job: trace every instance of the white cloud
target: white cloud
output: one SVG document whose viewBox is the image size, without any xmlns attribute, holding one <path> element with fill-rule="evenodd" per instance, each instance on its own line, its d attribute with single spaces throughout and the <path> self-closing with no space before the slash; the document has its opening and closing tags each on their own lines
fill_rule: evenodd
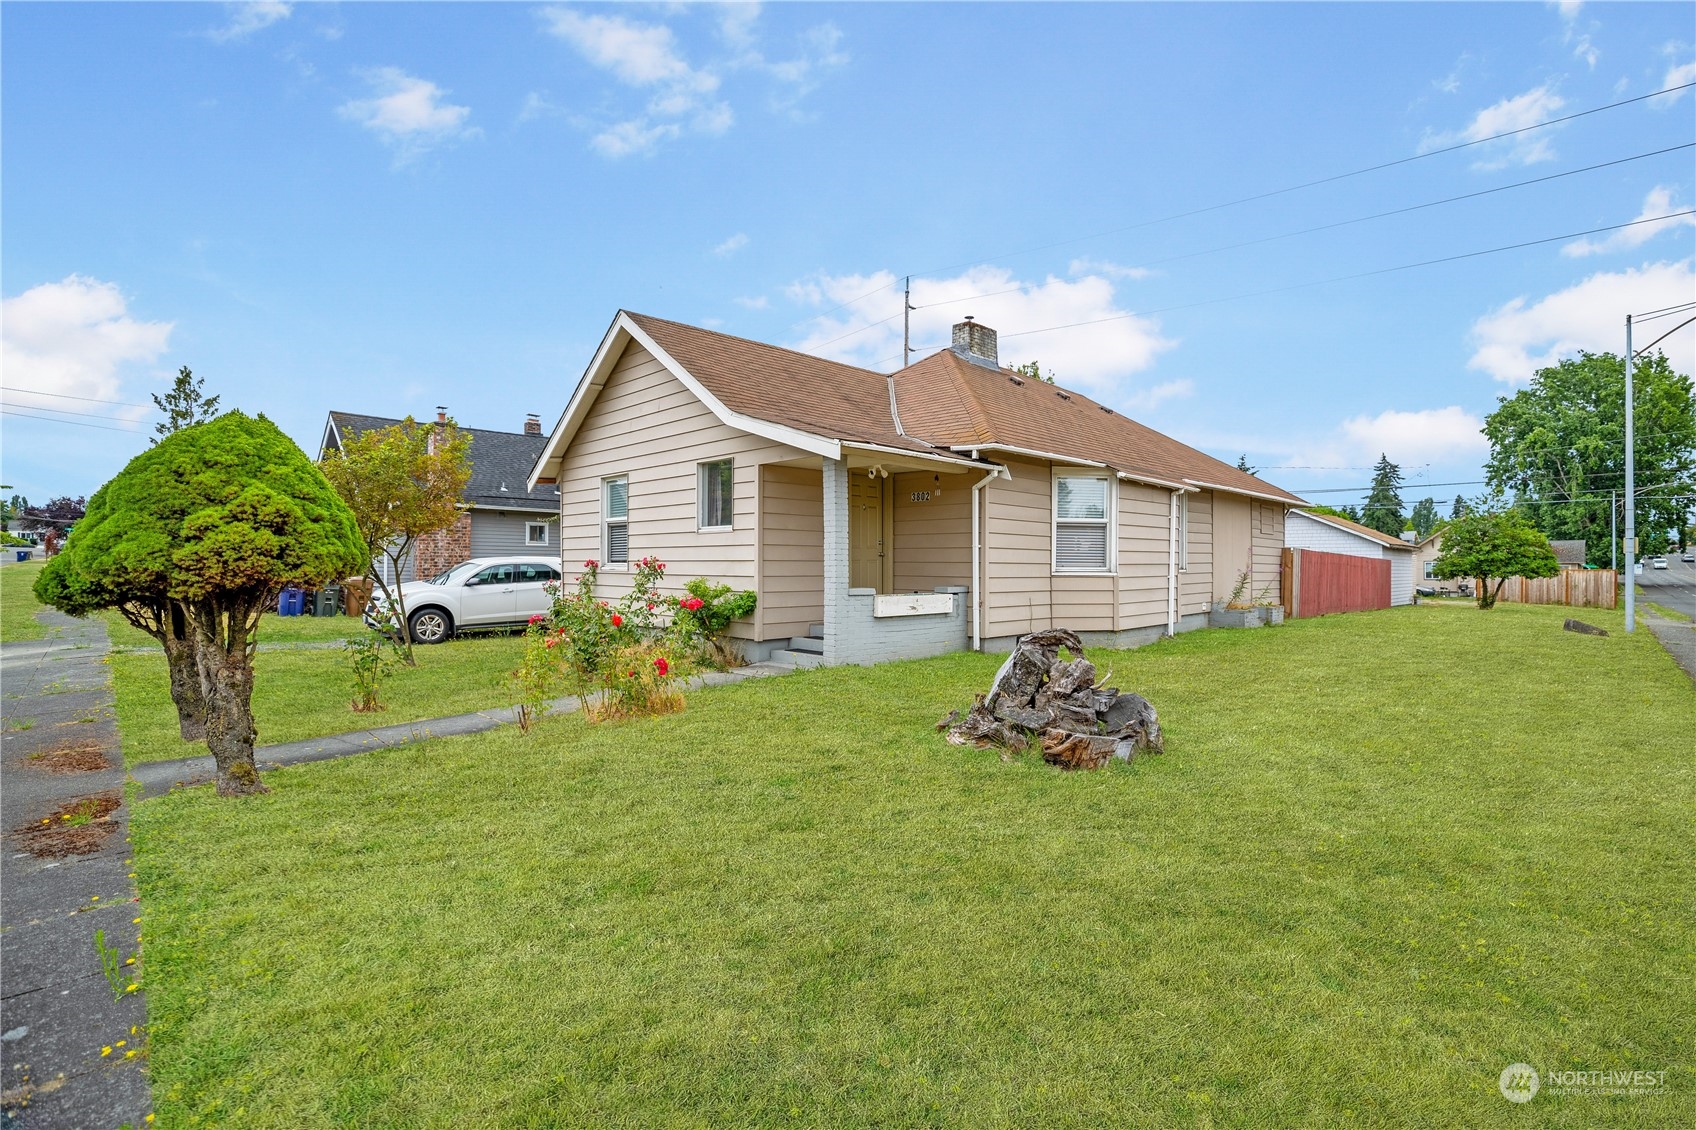
<svg viewBox="0 0 1696 1130">
<path fill-rule="evenodd" d="M 1363 414 L 1342 420 L 1328 435 L 1286 447 L 1270 469 L 1305 473 L 1347 472 L 1351 478 L 1385 455 L 1406 473 L 1431 465 L 1472 464 L 1486 455 L 1490 446 L 1481 431 L 1484 421 L 1479 416 L 1455 405 L 1442 408 L 1409 410 L 1388 409 L 1373 415 Z M 1278 450 L 1277 443 L 1267 444 L 1249 438 L 1230 445 L 1251 451 Z M 1402 494 L 1422 490 L 1416 473 L 1410 474 Z"/>
<path fill-rule="evenodd" d="M 102 400 L 117 400 L 123 371 L 130 365 L 153 361 L 166 350 L 174 323 L 140 321 L 130 316 L 126 300 L 115 284 L 73 274 L 60 282 L 41 284 L 0 303 L 0 366 L 10 387 Z M 8 395 L 8 400 L 17 405 L 39 404 L 58 408 L 77 407 L 66 402 Z M 113 414 L 139 417 L 145 410 Z M 88 411 L 104 411 L 91 405 Z"/>
<path fill-rule="evenodd" d="M 210 39 L 221 43 L 241 40 L 290 16 L 294 5 L 282 0 L 252 0 L 252 2 L 225 5 L 230 11 L 230 21 L 222 27 L 209 30 L 206 34 Z"/>
<path fill-rule="evenodd" d="M 351 100 L 337 109 L 340 115 L 373 131 L 397 151 L 397 163 L 403 163 L 440 144 L 480 135 L 481 131 L 465 124 L 471 112 L 469 107 L 443 103 L 445 91 L 434 83 L 408 74 L 397 67 L 383 67 L 361 72 L 373 91 L 373 98 Z"/>
<path fill-rule="evenodd" d="M 1103 260 L 1084 258 L 1078 258 L 1070 261 L 1067 272 L 1071 276 L 1098 274 L 1109 278 L 1137 280 L 1147 278 L 1157 273 L 1151 269 L 1143 267 L 1127 267 Z"/>
<path fill-rule="evenodd" d="M 1664 90 L 1668 88 L 1696 82 L 1696 60 L 1671 66 L 1659 88 Z M 1688 93 L 1688 90 L 1680 90 L 1650 98 L 1649 105 L 1661 108 L 1670 107 Z"/>
<path fill-rule="evenodd" d="M 732 300 L 744 308 L 752 310 L 763 310 L 769 308 L 769 299 L 763 295 L 748 297 L 737 297 Z"/>
<path fill-rule="evenodd" d="M 728 102 L 711 97 L 721 84 L 713 71 L 692 67 L 683 56 L 671 28 L 662 24 L 641 24 L 619 16 L 585 15 L 570 9 L 550 8 L 541 13 L 549 33 L 571 45 L 589 63 L 607 71 L 626 86 L 653 90 L 642 114 L 599 131 L 590 144 L 605 156 L 616 158 L 653 150 L 659 143 L 681 137 L 685 124 L 693 131 L 710 135 L 723 134 L 735 120 Z"/>
<path fill-rule="evenodd" d="M 1189 397 L 1194 394 L 1195 388 L 1193 381 L 1186 377 L 1157 384 L 1149 388 L 1133 392 L 1121 398 L 1121 406 L 1133 413 L 1150 413 L 1156 410 L 1167 401 Z"/>
<path fill-rule="evenodd" d="M 1155 320 L 1131 315 L 1116 304 L 1113 281 L 1099 275 L 1064 280 L 1053 276 L 1032 283 L 1017 279 L 1005 268 L 976 267 L 950 279 L 914 279 L 912 339 L 920 356 L 947 345 L 951 326 L 968 313 L 1000 332 L 1000 358 L 1006 365 L 1038 360 L 1045 372 L 1052 371 L 1059 382 L 1112 402 L 1133 395 L 1124 378 L 1151 366 L 1159 354 L 1177 343 L 1162 336 Z M 839 310 L 828 310 L 813 318 L 796 349 L 875 369 L 887 369 L 900 361 L 902 345 L 901 295 L 894 274 L 883 270 L 869 275 L 819 276 L 794 283 L 785 290 L 792 301 L 805 305 L 831 307 L 876 292 Z M 1021 336 L 1021 332 L 1082 322 L 1095 322 L 1062 331 Z"/>
<path fill-rule="evenodd" d="M 1594 21 L 1590 21 L 1588 27 L 1581 30 L 1577 25 L 1577 19 L 1581 10 L 1581 3 L 1562 3 L 1558 5 L 1561 19 L 1564 25 L 1563 42 L 1572 47 L 1574 57 L 1585 61 L 1589 69 L 1594 70 L 1599 57 L 1599 51 L 1594 45 L 1590 35 L 1600 26 Z"/>
<path fill-rule="evenodd" d="M 747 245 L 750 238 L 744 233 L 738 232 L 712 248 L 713 254 L 720 256 L 729 256 Z"/>
<path fill-rule="evenodd" d="M 1636 226 L 1620 228 L 1601 240 L 1582 239 L 1563 246 L 1562 254 L 1569 257 L 1581 257 L 1637 248 L 1660 233 L 1677 227 L 1696 226 L 1696 216 L 1686 215 L 1674 218 L 1658 219 L 1688 209 L 1674 202 L 1672 190 L 1665 186 L 1655 186 L 1646 196 L 1643 207 L 1636 220 L 1657 222 L 1638 222 Z"/>
<path fill-rule="evenodd" d="M 1474 142 L 1515 130 L 1537 125 L 1556 116 L 1566 103 L 1547 83 L 1522 94 L 1504 99 L 1478 112 L 1467 126 L 1457 131 L 1427 135 L 1419 146 L 1422 153 L 1465 142 Z M 1551 139 L 1546 131 L 1532 131 L 1501 139 L 1490 144 L 1485 151 L 1488 155 L 1475 163 L 1474 168 L 1488 170 L 1501 168 L 1514 164 L 1528 165 L 1552 159 L 1555 155 Z"/>
<path fill-rule="evenodd" d="M 539 92 L 532 91 L 527 94 L 521 106 L 518 118 L 518 122 L 526 122 L 549 117 L 565 116 L 568 112 L 566 108 L 553 102 L 545 95 Z"/>
<path fill-rule="evenodd" d="M 1696 288 L 1696 277 L 1690 258 L 1679 262 L 1660 262 L 1618 272 L 1601 272 L 1535 302 L 1519 296 L 1478 319 L 1471 330 L 1475 349 L 1468 366 L 1488 373 L 1497 380 L 1511 384 L 1528 384 L 1535 371 L 1581 351 L 1622 353 L 1624 345 L 1624 316 L 1689 301 Z M 1692 373 L 1692 335 L 1687 332 L 1670 339 L 1662 346 L 1678 370 Z"/>
</svg>

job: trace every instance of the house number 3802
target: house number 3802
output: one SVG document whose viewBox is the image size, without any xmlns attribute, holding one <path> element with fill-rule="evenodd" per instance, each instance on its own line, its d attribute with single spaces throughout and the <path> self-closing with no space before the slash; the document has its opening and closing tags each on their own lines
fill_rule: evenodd
<svg viewBox="0 0 1696 1130">
<path fill-rule="evenodd" d="M 910 500 L 913 502 L 927 502 L 931 500 L 931 491 L 915 491 L 911 493 Z"/>
</svg>

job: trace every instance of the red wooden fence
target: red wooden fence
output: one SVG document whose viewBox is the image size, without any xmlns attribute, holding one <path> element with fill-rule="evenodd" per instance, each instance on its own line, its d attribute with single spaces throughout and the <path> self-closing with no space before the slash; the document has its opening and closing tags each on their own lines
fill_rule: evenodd
<svg viewBox="0 0 1696 1130">
<path fill-rule="evenodd" d="M 1391 600 L 1391 563 L 1386 559 L 1367 558 L 1309 550 L 1286 548 L 1283 552 L 1283 595 L 1287 615 L 1292 619 L 1318 616 L 1335 613 L 1389 608 Z"/>
</svg>

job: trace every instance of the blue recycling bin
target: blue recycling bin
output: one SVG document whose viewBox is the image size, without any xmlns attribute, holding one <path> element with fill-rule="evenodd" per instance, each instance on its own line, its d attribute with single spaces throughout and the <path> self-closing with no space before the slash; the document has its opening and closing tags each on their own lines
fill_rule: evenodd
<svg viewBox="0 0 1696 1130">
<path fill-rule="evenodd" d="M 286 588 L 279 594 L 278 607 L 278 614 L 282 616 L 301 616 L 304 608 L 304 590 L 297 588 Z"/>
<path fill-rule="evenodd" d="M 26 562 L 30 559 L 31 551 L 27 549 L 21 549 L 16 551 L 16 561 L 20 563 Z"/>
</svg>

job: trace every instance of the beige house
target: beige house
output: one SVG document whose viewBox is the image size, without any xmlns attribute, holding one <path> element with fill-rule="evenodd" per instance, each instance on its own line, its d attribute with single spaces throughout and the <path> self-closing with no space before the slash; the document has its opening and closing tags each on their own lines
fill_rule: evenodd
<svg viewBox="0 0 1696 1130">
<path fill-rule="evenodd" d="M 758 609 L 732 629 L 749 658 L 852 662 L 926 656 L 966 647 L 1006 651 L 1022 633 L 1052 626 L 1077 628 L 1092 644 L 1127 646 L 1206 624 L 1210 605 L 1237 589 L 1277 592 L 1286 513 L 1299 498 L 1137 423 L 1079 393 L 1026 378 L 998 365 L 995 331 L 967 320 L 954 328 L 954 346 L 888 375 L 653 317 L 619 312 L 546 444 L 527 486 L 559 486 L 562 560 L 569 577 L 578 561 L 595 559 L 607 594 L 628 588 L 631 563 L 653 554 L 668 564 L 668 583 L 701 576 L 759 593 Z"/>
</svg>

